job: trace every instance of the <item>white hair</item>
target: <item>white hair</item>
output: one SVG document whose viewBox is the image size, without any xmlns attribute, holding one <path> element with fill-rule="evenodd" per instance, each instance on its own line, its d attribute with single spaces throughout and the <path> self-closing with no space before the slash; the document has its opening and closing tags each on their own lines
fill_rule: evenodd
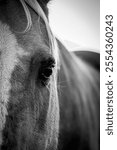
<svg viewBox="0 0 117 150">
<path fill-rule="evenodd" d="M 28 32 L 26 31 L 30 30 L 31 26 L 32 26 L 32 22 L 30 12 L 26 4 L 26 3 L 36 12 L 40 19 L 40 16 L 43 20 L 46 26 L 47 31 L 49 39 L 49 46 L 52 53 L 55 59 L 56 63 L 58 62 L 58 48 L 57 44 L 56 39 L 53 34 L 50 27 L 46 16 L 43 10 L 37 1 L 38 0 L 20 0 L 21 3 L 24 9 L 27 19 L 28 23 L 27 21 L 27 26 L 24 32 Z"/>
</svg>

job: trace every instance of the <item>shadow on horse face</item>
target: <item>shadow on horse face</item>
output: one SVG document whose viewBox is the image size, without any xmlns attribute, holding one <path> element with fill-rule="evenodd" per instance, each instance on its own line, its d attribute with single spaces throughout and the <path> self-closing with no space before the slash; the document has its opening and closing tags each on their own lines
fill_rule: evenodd
<svg viewBox="0 0 117 150">
<path fill-rule="evenodd" d="M 38 16 L 32 8 L 27 5 L 24 0 L 8 0 L 4 1 L 0 0 L 0 4 L 0 53 L 1 51 L 0 60 L 0 140 L 1 150 L 17 150 L 21 149 L 23 150 L 27 149 L 34 150 L 40 149 L 38 150 L 51 149 L 55 149 L 57 144 L 58 124 L 59 117 L 58 114 L 58 109 L 56 87 L 55 63 L 56 63 L 51 49 L 50 49 L 48 33 L 45 23 L 41 17 L 39 21 Z M 42 5 L 43 10 L 47 11 L 46 5 L 45 5 L 47 1 L 39 1 Z M 28 24 L 30 29 L 26 32 L 23 32 L 27 26 Z M 30 17 L 32 24 L 30 27 Z"/>
</svg>

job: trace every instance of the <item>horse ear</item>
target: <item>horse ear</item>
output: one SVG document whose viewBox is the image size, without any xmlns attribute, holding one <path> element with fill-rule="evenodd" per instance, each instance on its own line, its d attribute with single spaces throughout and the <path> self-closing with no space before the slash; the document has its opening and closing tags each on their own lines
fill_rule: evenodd
<svg viewBox="0 0 117 150">
<path fill-rule="evenodd" d="M 51 0 L 38 0 L 36 1 L 46 4 Z"/>
<path fill-rule="evenodd" d="M 46 3 L 47 3 L 51 0 L 44 0 L 45 2 Z"/>
</svg>

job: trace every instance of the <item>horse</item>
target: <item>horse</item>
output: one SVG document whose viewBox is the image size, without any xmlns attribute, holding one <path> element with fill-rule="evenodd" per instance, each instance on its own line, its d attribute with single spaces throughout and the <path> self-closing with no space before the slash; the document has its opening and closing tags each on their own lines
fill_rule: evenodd
<svg viewBox="0 0 117 150">
<path fill-rule="evenodd" d="M 0 0 L 0 150 L 72 150 L 99 150 L 99 138 L 100 134 L 99 123 L 100 96 L 99 83 L 99 54 L 92 52 L 84 51 L 86 52 L 69 52 L 60 40 L 54 36 L 49 25 L 48 13 L 48 6 L 49 0 Z"/>
</svg>

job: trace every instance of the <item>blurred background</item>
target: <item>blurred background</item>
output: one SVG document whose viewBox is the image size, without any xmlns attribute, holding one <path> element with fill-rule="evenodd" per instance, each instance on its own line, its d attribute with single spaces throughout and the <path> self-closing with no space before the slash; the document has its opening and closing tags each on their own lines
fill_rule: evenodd
<svg viewBox="0 0 117 150">
<path fill-rule="evenodd" d="M 48 6 L 49 8 L 49 15 L 50 25 L 53 32 L 60 38 L 61 38 L 64 43 L 68 48 L 69 50 L 88 49 L 96 51 L 99 51 L 100 47 L 100 0 L 51 0 Z"/>
</svg>

